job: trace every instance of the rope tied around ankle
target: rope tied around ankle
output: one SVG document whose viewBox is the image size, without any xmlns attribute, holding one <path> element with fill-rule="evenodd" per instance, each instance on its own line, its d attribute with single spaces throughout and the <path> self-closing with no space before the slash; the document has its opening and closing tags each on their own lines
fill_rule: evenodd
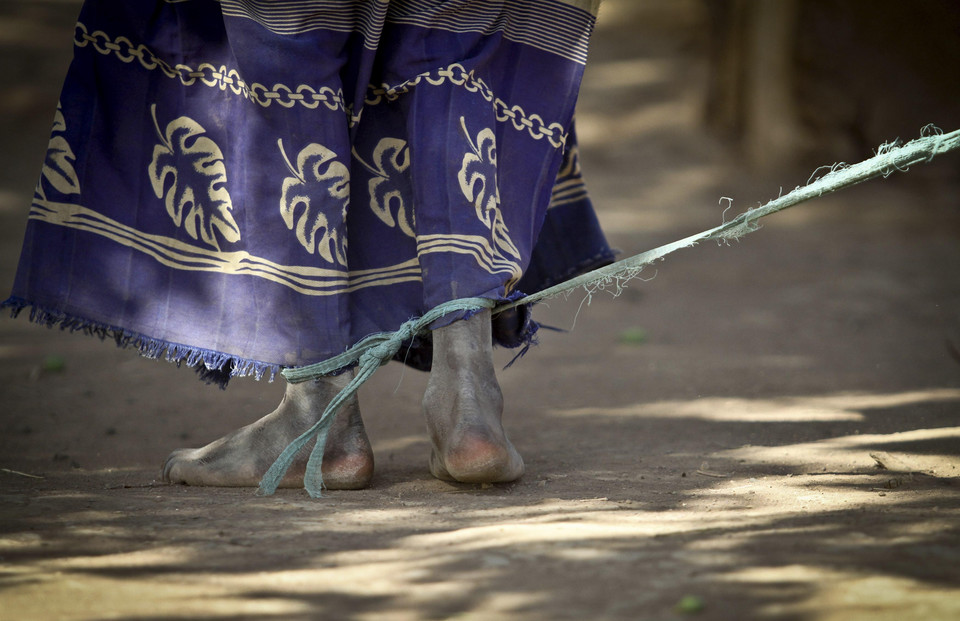
<svg viewBox="0 0 960 621">
<path fill-rule="evenodd" d="M 327 434 L 337 413 L 343 405 L 355 395 L 361 385 L 381 366 L 391 360 L 405 342 L 420 334 L 426 333 L 432 323 L 451 313 L 476 311 L 495 307 L 495 301 L 484 298 L 464 298 L 442 304 L 430 310 L 421 317 L 412 319 L 401 325 L 397 331 L 369 335 L 343 353 L 322 362 L 301 367 L 284 369 L 282 373 L 289 383 L 313 381 L 356 363 L 357 369 L 355 376 L 327 406 L 317 422 L 290 443 L 260 480 L 257 494 L 272 496 L 292 463 L 295 456 L 311 439 L 317 438 L 309 458 L 304 478 L 304 487 L 312 498 L 319 498 L 324 487 L 321 469 Z"/>
<path fill-rule="evenodd" d="M 308 461 L 303 485 L 311 497 L 320 497 L 323 486 L 321 467 L 326 437 L 333 419 L 340 408 L 378 368 L 393 358 L 404 342 L 427 331 L 431 323 L 450 313 L 491 308 L 495 313 L 569 293 L 582 286 L 588 302 L 595 291 L 611 288 L 616 296 L 626 282 L 638 276 L 644 267 L 680 249 L 691 247 L 704 240 L 728 241 L 738 239 L 759 229 L 758 221 L 762 218 L 801 203 L 877 177 L 887 177 L 894 172 L 906 172 L 910 166 L 931 161 L 935 156 L 960 149 L 960 129 L 946 134 L 932 124 L 924 127 L 919 138 L 902 145 L 896 141 L 881 145 L 873 157 L 853 165 L 834 164 L 824 176 L 815 178 L 819 168 L 807 184 L 708 230 L 630 257 L 514 301 L 497 304 L 486 298 L 464 298 L 441 304 L 422 316 L 406 322 L 395 332 L 370 335 L 342 354 L 322 362 L 302 367 L 283 369 L 282 374 L 291 383 L 313 380 L 357 363 L 358 367 L 355 377 L 328 405 L 318 421 L 288 446 L 263 477 L 257 490 L 260 495 L 273 494 L 300 449 L 315 436 L 316 442 Z"/>
</svg>

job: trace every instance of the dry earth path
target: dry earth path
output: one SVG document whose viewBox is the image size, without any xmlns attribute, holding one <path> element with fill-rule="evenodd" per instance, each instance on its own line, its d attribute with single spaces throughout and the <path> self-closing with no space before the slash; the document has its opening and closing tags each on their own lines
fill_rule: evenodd
<svg viewBox="0 0 960 621">
<path fill-rule="evenodd" d="M 298 489 L 259 499 L 251 491 L 167 486 L 157 483 L 159 463 L 172 447 L 204 443 L 269 411 L 283 392 L 280 385 L 238 380 L 226 393 L 202 385 L 188 372 L 90 340 L 3 318 L 0 332 L 0 619 L 509 619 L 650 619 L 927 620 L 960 618 L 960 287 L 960 214 L 953 157 L 909 175 L 863 186 L 770 219 L 763 230 L 729 247 L 706 245 L 676 254 L 615 298 L 600 293 L 587 305 L 579 294 L 538 307 L 537 318 L 570 333 L 543 332 L 540 346 L 500 375 L 508 404 L 507 427 L 529 467 L 523 480 L 503 486 L 452 485 L 432 479 L 426 469 L 429 446 L 418 409 L 426 377 L 397 366 L 387 366 L 360 394 L 379 465 L 373 488 L 311 500 Z M 579 117 L 584 165 L 604 224 L 616 246 L 634 253 L 716 224 L 723 195 L 745 208 L 804 181 L 809 170 L 745 173 L 727 147 L 700 134 L 704 71 L 703 22 L 696 3 L 609 1 L 596 40 Z M 9 288 L 34 180 L 66 62 L 76 1 L 18 0 L 0 6 L 0 158 L 0 286 Z"/>
</svg>

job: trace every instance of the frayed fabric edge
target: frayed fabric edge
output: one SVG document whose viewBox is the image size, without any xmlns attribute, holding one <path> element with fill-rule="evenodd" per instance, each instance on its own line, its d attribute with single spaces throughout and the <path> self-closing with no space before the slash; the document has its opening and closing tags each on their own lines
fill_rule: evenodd
<svg viewBox="0 0 960 621">
<path fill-rule="evenodd" d="M 503 368 L 508 369 L 528 352 L 530 348 L 539 345 L 538 332 L 541 325 L 533 319 L 532 310 L 533 304 L 516 306 L 501 313 L 494 313 L 492 329 L 494 344 L 509 349 L 520 349 Z M 506 298 L 505 302 L 512 302 L 527 297 L 521 291 L 515 291 Z"/>
<path fill-rule="evenodd" d="M 58 310 L 54 310 L 18 297 L 12 296 L 0 304 L 0 309 L 9 309 L 14 319 L 29 307 L 29 321 L 51 328 L 57 327 L 61 330 L 72 333 L 79 332 L 104 340 L 111 339 L 122 349 L 136 349 L 140 356 L 150 359 L 163 359 L 179 366 L 184 365 L 195 370 L 203 382 L 225 389 L 230 379 L 234 377 L 252 377 L 259 381 L 266 376 L 271 383 L 282 369 L 281 365 L 240 358 L 224 353 L 162 340 L 99 322 L 71 315 Z"/>
<path fill-rule="evenodd" d="M 259 381 L 265 377 L 271 383 L 285 367 L 277 364 L 241 358 L 225 353 L 152 338 L 142 334 L 52 309 L 19 297 L 12 296 L 0 303 L 0 310 L 9 310 L 12 318 L 16 318 L 29 308 L 29 321 L 51 329 L 55 328 L 72 333 L 79 332 L 85 335 L 94 336 L 103 341 L 112 340 L 121 349 L 135 349 L 140 356 L 152 360 L 163 359 L 179 366 L 183 365 L 193 369 L 204 383 L 226 389 L 231 379 L 235 377 L 252 377 Z M 511 360 L 507 368 L 526 354 L 530 347 L 539 344 L 536 335 L 540 324 L 533 321 L 527 308 L 522 308 L 523 326 L 513 343 L 499 340 L 494 344 L 510 349 L 522 348 L 518 355 Z M 355 366 L 351 363 L 333 374 L 339 374 Z M 475 314 L 480 310 L 475 309 L 466 312 L 464 319 Z M 421 367 L 414 365 L 417 369 L 429 371 L 429 365 Z M 513 296 L 518 298 L 523 296 L 518 293 Z M 405 362 L 399 356 L 395 359 Z"/>
</svg>

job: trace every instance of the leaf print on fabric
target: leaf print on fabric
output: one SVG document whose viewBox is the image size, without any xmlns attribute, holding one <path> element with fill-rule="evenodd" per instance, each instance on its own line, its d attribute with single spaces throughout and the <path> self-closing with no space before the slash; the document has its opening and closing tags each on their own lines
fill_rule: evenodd
<svg viewBox="0 0 960 621">
<path fill-rule="evenodd" d="M 497 178 L 497 156 L 495 135 L 491 129 L 485 128 L 478 133 L 475 141 L 471 140 L 464 117 L 460 117 L 461 125 L 472 152 L 467 152 L 464 156 L 458 178 L 464 196 L 474 205 L 478 219 L 491 230 L 494 244 L 501 255 L 505 254 L 520 259 L 520 254 L 510 237 L 509 232 L 499 208 L 500 200 Z"/>
<path fill-rule="evenodd" d="M 200 240 L 220 250 L 218 235 L 231 244 L 240 240 L 239 228 L 232 215 L 232 200 L 226 188 L 227 178 L 223 155 L 216 143 L 206 135 L 206 131 L 200 124 L 186 116 L 175 119 L 166 126 L 165 132 L 161 132 L 156 116 L 156 105 L 150 107 L 160 142 L 155 146 L 148 172 L 156 197 L 164 199 L 167 212 L 176 226 L 183 228 L 191 238 Z"/>
<path fill-rule="evenodd" d="M 62 194 L 80 194 L 79 180 L 73 165 L 76 158 L 67 140 L 60 134 L 66 131 L 66 125 L 59 103 L 53 124 L 52 133 L 42 170 L 42 180 L 46 180 L 53 189 Z M 38 193 L 45 197 L 41 183 L 38 187 Z"/>
<path fill-rule="evenodd" d="M 288 228 L 295 231 L 298 241 L 311 254 L 315 252 L 327 262 L 346 266 L 347 239 L 345 232 L 345 222 L 350 196 L 350 176 L 348 167 L 338 160 L 335 152 L 317 143 L 309 144 L 298 153 L 296 168 L 288 159 L 280 139 L 278 145 L 292 176 L 284 179 L 280 204 L 281 215 Z"/>
<path fill-rule="evenodd" d="M 374 150 L 373 155 L 374 166 L 365 162 L 354 149 L 353 154 L 354 158 L 375 176 L 368 182 L 371 210 L 388 226 L 392 228 L 397 227 L 409 237 L 415 237 L 415 217 L 412 201 L 412 190 L 406 172 L 410 165 L 410 151 L 406 141 L 388 137 L 380 140 Z"/>
<path fill-rule="evenodd" d="M 57 109 L 55 115 L 52 131 L 55 133 L 61 133 L 66 131 L 66 125 L 64 117 L 62 113 L 62 107 L 60 102 L 58 101 Z"/>
</svg>

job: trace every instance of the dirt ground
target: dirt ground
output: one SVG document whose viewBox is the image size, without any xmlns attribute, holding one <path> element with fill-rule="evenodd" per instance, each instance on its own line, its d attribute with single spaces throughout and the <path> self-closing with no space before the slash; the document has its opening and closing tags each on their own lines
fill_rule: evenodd
<svg viewBox="0 0 960 621">
<path fill-rule="evenodd" d="M 378 462 L 375 482 L 369 490 L 329 492 L 321 501 L 291 489 L 263 499 L 244 489 L 205 489 L 159 484 L 158 467 L 171 448 L 200 445 L 261 416 L 278 402 L 283 385 L 239 379 L 225 392 L 200 384 L 192 373 L 86 338 L 3 318 L 0 327 L 0 620 L 191 619 L 640 619 L 931 620 L 960 618 L 960 204 L 956 174 L 960 155 L 948 155 L 913 171 L 843 192 L 768 219 L 762 230 L 729 246 L 707 244 L 675 254 L 615 298 L 601 292 L 586 304 L 581 293 L 537 308 L 536 318 L 569 333 L 543 332 L 540 345 L 500 376 L 506 398 L 508 431 L 527 462 L 527 474 L 514 485 L 447 485 L 427 473 L 428 444 L 418 406 L 426 376 L 389 364 L 360 393 Z M 729 146 L 703 135 L 700 123 L 706 66 L 703 17 L 692 2 L 609 1 L 598 28 L 579 115 L 583 165 L 610 241 L 629 255 L 716 225 L 728 196 L 737 212 L 806 181 L 812 168 L 783 166 L 762 173 L 746 170 Z M 76 0 L 7 0 L 0 9 L 0 162 L 0 288 L 9 291 L 29 203 L 70 48 Z M 501 368 L 513 354 L 499 351 Z"/>
</svg>

